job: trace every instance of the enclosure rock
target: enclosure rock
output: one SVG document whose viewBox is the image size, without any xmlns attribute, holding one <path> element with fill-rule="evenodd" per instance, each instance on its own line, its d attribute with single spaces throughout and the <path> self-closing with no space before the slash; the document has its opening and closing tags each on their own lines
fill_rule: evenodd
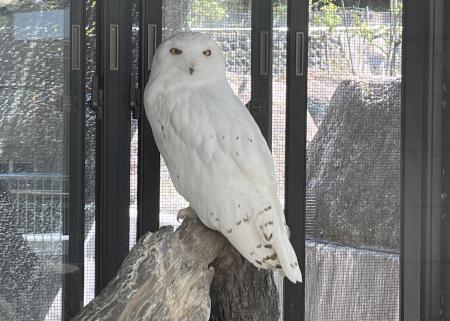
<svg viewBox="0 0 450 321">
<path fill-rule="evenodd" d="M 200 321 L 204 320 L 225 321 L 257 320 L 262 321 L 278 321 L 278 297 L 272 273 L 267 271 L 259 271 L 241 257 L 221 234 L 204 226 L 193 212 L 174 233 L 172 227 L 163 227 L 155 233 L 148 233 L 141 237 L 122 265 L 118 273 L 99 295 L 71 321 L 142 321 L 146 320 L 171 321 Z"/>
<path fill-rule="evenodd" d="M 400 191 L 401 103 L 400 80 L 380 82 L 368 82 L 347 80 L 340 83 L 331 100 L 328 112 L 315 137 L 308 147 L 307 180 L 308 199 L 315 200 L 314 209 L 307 220 L 314 222 L 314 232 L 318 238 L 328 241 L 349 244 L 353 246 L 362 246 L 399 249 Z"/>
</svg>

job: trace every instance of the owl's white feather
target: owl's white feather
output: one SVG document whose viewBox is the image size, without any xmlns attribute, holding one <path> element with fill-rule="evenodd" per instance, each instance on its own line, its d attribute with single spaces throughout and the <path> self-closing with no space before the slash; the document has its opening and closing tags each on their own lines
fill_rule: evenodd
<svg viewBox="0 0 450 321">
<path fill-rule="evenodd" d="M 258 268 L 281 269 L 292 282 L 303 281 L 295 253 L 289 240 L 289 235 L 281 205 L 276 195 L 276 180 L 272 156 L 263 136 L 251 115 L 232 90 L 225 77 L 225 61 L 219 45 L 200 33 L 178 33 L 162 43 L 155 54 L 152 72 L 144 94 L 145 111 L 158 147 L 165 161 L 175 188 L 190 204 L 204 224 L 224 234 L 235 248 L 249 261 Z"/>
</svg>

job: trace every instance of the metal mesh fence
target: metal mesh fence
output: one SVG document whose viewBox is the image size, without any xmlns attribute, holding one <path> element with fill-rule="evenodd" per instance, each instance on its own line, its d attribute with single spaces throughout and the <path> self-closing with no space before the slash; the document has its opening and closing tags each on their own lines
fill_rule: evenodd
<svg viewBox="0 0 450 321">
<path fill-rule="evenodd" d="M 130 221 L 129 232 L 129 247 L 130 249 L 136 244 L 137 222 L 137 188 L 138 182 L 137 178 L 138 170 L 138 120 L 131 118 L 131 132 L 130 155 L 130 200 L 129 217 Z M 133 1 L 129 4 L 131 5 L 132 23 L 132 34 L 130 44 L 131 67 L 130 67 L 132 76 L 130 81 L 134 81 L 136 89 L 138 86 L 139 58 L 139 19 L 140 15 L 139 10 L 139 1 Z"/>
<path fill-rule="evenodd" d="M 391 1 L 390 12 L 378 12 L 369 7 L 364 8 L 346 7 L 344 2 L 317 1 L 310 7 L 307 118 L 307 133 L 306 258 L 306 320 L 316 321 L 339 320 L 399 320 L 399 255 L 400 211 L 400 141 L 401 97 L 400 93 L 401 57 L 401 19 L 402 9 L 400 1 Z"/>
<path fill-rule="evenodd" d="M 86 40 L 85 91 L 86 95 L 85 106 L 85 113 L 86 117 L 85 126 L 85 231 L 84 254 L 84 289 L 83 304 L 87 304 L 95 297 L 95 204 L 96 156 L 96 113 L 91 109 L 92 85 L 92 79 L 96 71 L 96 56 L 97 52 L 96 47 L 96 4 L 95 0 L 86 0 L 85 4 L 86 8 Z"/>
<path fill-rule="evenodd" d="M 274 161 L 278 196 L 284 208 L 285 194 L 285 149 L 286 127 L 286 62 L 287 28 L 287 0 L 273 1 L 273 36 L 272 89 L 273 93 L 272 102 L 272 153 Z M 281 274 L 275 273 L 275 280 L 279 291 L 280 299 L 280 320 L 283 320 L 283 278 Z"/>
</svg>

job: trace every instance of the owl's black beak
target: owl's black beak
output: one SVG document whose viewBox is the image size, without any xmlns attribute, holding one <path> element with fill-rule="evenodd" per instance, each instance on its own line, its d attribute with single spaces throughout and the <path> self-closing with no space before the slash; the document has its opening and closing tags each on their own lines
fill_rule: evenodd
<svg viewBox="0 0 450 321">
<path fill-rule="evenodd" d="M 189 72 L 191 76 L 194 72 L 194 68 L 193 67 L 189 67 Z"/>
</svg>

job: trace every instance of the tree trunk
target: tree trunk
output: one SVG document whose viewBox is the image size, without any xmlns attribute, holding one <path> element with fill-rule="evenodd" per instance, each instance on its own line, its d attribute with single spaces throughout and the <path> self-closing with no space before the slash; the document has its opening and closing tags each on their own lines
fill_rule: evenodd
<svg viewBox="0 0 450 321">
<path fill-rule="evenodd" d="M 272 273 L 267 271 L 259 271 L 241 257 L 221 234 L 204 226 L 192 211 L 175 233 L 171 227 L 164 227 L 155 233 L 147 233 L 141 238 L 125 260 L 115 277 L 95 299 L 80 312 L 72 321 L 148 321 L 152 320 L 165 321 L 206 321 L 210 320 L 237 321 L 242 320 L 277 321 L 279 316 L 278 309 L 278 297 Z"/>
</svg>

